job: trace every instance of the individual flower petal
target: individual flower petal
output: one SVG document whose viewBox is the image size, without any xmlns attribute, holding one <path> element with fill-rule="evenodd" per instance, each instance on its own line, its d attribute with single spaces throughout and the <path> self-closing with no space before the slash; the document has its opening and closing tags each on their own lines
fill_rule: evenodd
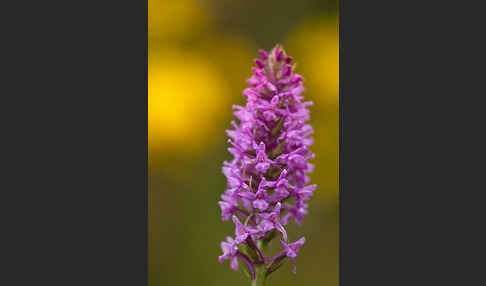
<svg viewBox="0 0 486 286">
<path fill-rule="evenodd" d="M 269 205 L 265 200 L 261 199 L 257 200 L 256 199 L 253 203 L 253 206 L 261 211 L 263 211 L 267 209 Z"/>
<path fill-rule="evenodd" d="M 238 249 L 236 242 L 232 238 L 228 236 L 226 242 L 221 242 L 221 244 L 220 245 L 223 252 L 223 254 L 218 257 L 218 260 L 221 264 L 224 260 L 229 259 L 236 257 Z"/>
<path fill-rule="evenodd" d="M 288 257 L 292 260 L 293 266 L 293 273 L 296 273 L 296 269 L 295 258 L 298 254 L 299 251 L 301 247 L 305 242 L 305 237 L 302 237 L 297 241 L 293 243 L 287 244 L 284 241 L 280 240 L 280 242 L 284 249 L 287 257 Z"/>
<path fill-rule="evenodd" d="M 233 214 L 232 219 L 235 225 L 235 240 L 237 244 L 244 243 L 248 237 L 250 235 L 254 234 L 258 232 L 259 231 L 254 228 L 250 227 L 245 227 L 239 220 L 235 215 L 234 216 Z"/>
<path fill-rule="evenodd" d="M 219 206 L 220 205 L 222 212 L 222 217 L 223 221 L 227 221 L 233 215 L 234 209 L 233 205 L 230 204 L 230 203 L 223 201 L 218 202 Z"/>
<path fill-rule="evenodd" d="M 279 221 L 281 207 L 281 203 L 279 201 L 275 206 L 273 211 L 269 213 L 262 213 L 257 215 L 263 219 L 260 225 L 261 227 L 264 231 L 268 231 L 274 229 L 274 228 L 281 232 L 283 237 L 286 242 L 287 238 L 287 234 L 284 228 L 280 222 Z"/>
</svg>

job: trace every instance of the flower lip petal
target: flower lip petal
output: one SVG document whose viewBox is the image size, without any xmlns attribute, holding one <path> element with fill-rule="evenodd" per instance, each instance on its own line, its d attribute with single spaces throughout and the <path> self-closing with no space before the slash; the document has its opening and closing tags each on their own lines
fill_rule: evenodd
<svg viewBox="0 0 486 286">
<path fill-rule="evenodd" d="M 263 211 L 267 209 L 269 204 L 264 200 L 263 200 L 259 199 L 261 200 L 256 200 L 253 202 L 253 206 L 261 211 Z"/>
</svg>

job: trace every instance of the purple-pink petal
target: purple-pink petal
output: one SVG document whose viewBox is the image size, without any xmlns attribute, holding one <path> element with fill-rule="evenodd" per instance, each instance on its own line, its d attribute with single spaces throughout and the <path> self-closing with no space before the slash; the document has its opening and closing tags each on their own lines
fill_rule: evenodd
<svg viewBox="0 0 486 286">
<path fill-rule="evenodd" d="M 253 202 L 253 206 L 261 211 L 263 211 L 267 209 L 269 204 L 265 200 L 259 199 L 260 200 L 256 200 Z"/>
</svg>

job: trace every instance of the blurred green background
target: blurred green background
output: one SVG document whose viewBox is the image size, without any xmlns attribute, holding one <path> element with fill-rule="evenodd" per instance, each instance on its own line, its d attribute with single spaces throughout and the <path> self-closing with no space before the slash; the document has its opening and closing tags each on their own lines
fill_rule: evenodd
<svg viewBox="0 0 486 286">
<path fill-rule="evenodd" d="M 227 184 L 221 170 L 223 161 L 232 159 L 227 149 L 225 129 L 230 128 L 232 104 L 244 104 L 242 93 L 259 47 L 268 50 L 280 42 L 297 63 L 297 72 L 304 76 L 307 90 L 304 96 L 315 103 L 311 110 L 311 122 L 315 129 L 315 143 L 311 149 L 317 154 L 313 162 L 316 166 L 311 180 L 319 186 L 310 202 L 309 213 L 300 227 L 292 223 L 288 227 L 289 238 L 293 241 L 305 235 L 307 239 L 297 259 L 297 275 L 292 274 L 290 262 L 269 277 L 268 285 L 338 285 L 338 142 L 339 125 L 338 116 L 339 54 L 338 31 L 338 2 L 322 0 L 278 1 L 233 0 L 148 0 L 149 32 L 149 115 L 149 285 L 211 285 L 251 285 L 243 273 L 231 270 L 227 261 L 221 265 L 216 258 L 222 253 L 219 244 L 228 235 L 232 235 L 234 230 L 231 222 L 221 222 L 218 201 Z"/>
</svg>

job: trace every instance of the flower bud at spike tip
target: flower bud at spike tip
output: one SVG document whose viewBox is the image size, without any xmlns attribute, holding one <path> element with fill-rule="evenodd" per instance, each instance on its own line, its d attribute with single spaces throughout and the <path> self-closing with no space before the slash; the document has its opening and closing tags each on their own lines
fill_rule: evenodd
<svg viewBox="0 0 486 286">
<path fill-rule="evenodd" d="M 290 76 L 292 69 L 293 68 L 289 65 L 286 65 L 284 69 L 283 70 L 282 75 L 285 76 Z"/>
<path fill-rule="evenodd" d="M 254 61 L 256 65 L 260 68 L 264 68 L 265 67 L 265 63 L 261 60 L 259 59 L 255 59 Z"/>
<path fill-rule="evenodd" d="M 265 51 L 260 49 L 259 52 L 263 60 L 267 60 L 268 58 L 268 53 Z"/>
<path fill-rule="evenodd" d="M 229 146 L 228 150 L 233 156 L 233 160 L 224 162 L 222 171 L 227 180 L 227 190 L 221 195 L 222 201 L 218 202 L 221 209 L 223 221 L 232 221 L 234 225 L 234 237 L 229 237 L 221 243 L 222 255 L 217 259 L 221 262 L 229 259 L 231 268 L 236 269 L 243 264 L 250 273 L 250 279 L 263 279 L 278 268 L 284 259 L 291 259 L 295 270 L 295 259 L 305 241 L 304 237 L 291 244 L 285 226 L 293 221 L 299 225 L 307 213 L 308 202 L 316 188 L 316 184 L 309 184 L 310 180 L 308 176 L 314 167 L 309 161 L 315 156 L 309 148 L 313 143 L 313 128 L 308 122 L 310 118 L 308 107 L 313 104 L 309 101 L 304 102 L 302 94 L 305 90 L 302 76 L 294 73 L 294 69 L 289 63 L 294 59 L 287 55 L 279 44 L 269 52 L 259 50 L 261 59 L 254 59 L 256 66 L 251 69 L 253 74 L 247 81 L 250 86 L 242 92 L 247 101 L 245 106 L 233 105 L 234 113 L 239 122 L 231 121 L 233 129 L 227 130 Z M 265 255 L 260 247 L 264 247 L 274 238 L 279 239 L 281 248 L 279 254 Z M 240 250 L 245 248 L 251 250 L 254 255 L 246 255 Z"/>
</svg>

